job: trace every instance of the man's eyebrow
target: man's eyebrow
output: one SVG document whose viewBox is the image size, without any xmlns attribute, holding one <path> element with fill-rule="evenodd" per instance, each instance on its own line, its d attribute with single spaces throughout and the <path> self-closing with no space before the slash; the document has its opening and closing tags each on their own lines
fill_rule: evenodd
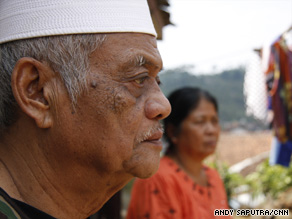
<svg viewBox="0 0 292 219">
<path fill-rule="evenodd" d="M 135 66 L 139 67 L 145 65 L 147 61 L 145 57 L 141 55 L 136 55 L 135 58 L 135 62 L 134 60 Z"/>
<path fill-rule="evenodd" d="M 136 55 L 134 59 L 134 64 L 136 67 L 140 67 L 146 65 L 148 65 L 155 68 L 159 68 L 159 69 L 161 68 L 159 64 L 157 64 L 152 61 L 151 61 L 144 56 L 139 54 L 140 55 Z"/>
</svg>

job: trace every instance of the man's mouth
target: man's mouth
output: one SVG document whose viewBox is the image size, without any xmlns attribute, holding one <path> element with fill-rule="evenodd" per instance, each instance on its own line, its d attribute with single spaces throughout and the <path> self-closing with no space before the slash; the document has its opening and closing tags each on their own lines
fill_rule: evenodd
<svg viewBox="0 0 292 219">
<path fill-rule="evenodd" d="M 146 139 L 143 141 L 160 141 L 161 137 L 162 139 L 163 134 L 163 130 L 157 130 L 157 131 L 151 134 L 151 136 L 150 136 Z"/>
<path fill-rule="evenodd" d="M 147 142 L 159 143 L 158 142 L 161 144 L 161 139 L 163 135 L 164 130 L 163 129 L 161 124 L 157 125 L 158 126 L 153 127 L 146 132 L 141 135 L 137 140 L 138 143 Z"/>
</svg>

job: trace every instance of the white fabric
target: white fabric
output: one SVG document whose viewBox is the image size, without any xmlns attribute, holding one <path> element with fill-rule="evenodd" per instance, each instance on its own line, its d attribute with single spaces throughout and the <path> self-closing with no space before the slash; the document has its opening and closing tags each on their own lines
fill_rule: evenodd
<svg viewBox="0 0 292 219">
<path fill-rule="evenodd" d="M 148 5 L 146 0 L 0 0 L 0 43 L 21 39 L 43 36 L 68 34 L 89 33 L 131 32 L 147 33 L 156 36 L 156 33 L 152 21 Z"/>
<path fill-rule="evenodd" d="M 259 55 L 254 53 L 253 55 L 252 53 L 251 59 L 246 71 L 244 81 L 244 91 L 246 107 L 246 111 L 247 115 L 251 116 L 251 115 L 260 120 L 264 122 L 267 122 L 267 103 L 268 99 L 266 89 L 265 79 L 265 75 L 262 66 L 261 60 L 259 56 Z"/>
</svg>

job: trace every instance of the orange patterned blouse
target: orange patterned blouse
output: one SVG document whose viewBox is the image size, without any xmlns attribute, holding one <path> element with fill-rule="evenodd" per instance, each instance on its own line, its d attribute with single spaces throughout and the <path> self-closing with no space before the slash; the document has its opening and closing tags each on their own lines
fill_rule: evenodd
<svg viewBox="0 0 292 219">
<path fill-rule="evenodd" d="M 214 213 L 214 209 L 229 209 L 223 183 L 218 173 L 214 169 L 204 166 L 208 179 L 208 186 L 201 186 L 193 182 L 193 181 L 173 160 L 167 157 L 163 157 L 160 162 L 160 166 L 158 171 L 155 175 L 148 179 L 137 179 L 133 186 L 131 197 L 131 201 L 128 210 L 127 219 L 166 219 L 170 218 L 177 219 L 210 219 L 215 218 Z M 232 218 L 224 216 L 223 218 L 227 219 Z M 216 218 L 220 218 L 218 215 Z"/>
</svg>

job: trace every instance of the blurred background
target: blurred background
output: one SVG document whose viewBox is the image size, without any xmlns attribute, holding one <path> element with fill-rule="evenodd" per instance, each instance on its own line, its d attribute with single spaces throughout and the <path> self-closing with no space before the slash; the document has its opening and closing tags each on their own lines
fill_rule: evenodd
<svg viewBox="0 0 292 219">
<path fill-rule="evenodd" d="M 209 91 L 218 99 L 220 120 L 222 131 L 216 154 L 208 159 L 207 164 L 217 169 L 223 178 L 228 195 L 230 207 L 235 209 L 244 208 L 267 209 L 280 208 L 289 209 L 292 216 L 292 167 L 290 163 L 292 148 L 284 152 L 285 163 L 275 159 L 275 150 L 271 148 L 276 138 L 276 129 L 273 123 L 277 115 L 269 101 L 271 96 L 268 86 L 268 76 L 272 75 L 272 86 L 277 82 L 278 89 L 281 94 L 289 92 L 281 89 L 280 82 L 276 81 L 276 69 L 269 69 L 269 66 L 281 65 L 279 59 L 271 60 L 272 46 L 279 41 L 285 52 L 285 59 L 290 65 L 290 72 L 292 77 L 292 22 L 292 0 L 148 0 L 152 16 L 158 35 L 158 47 L 164 63 L 164 68 L 160 75 L 162 83 L 161 88 L 167 97 L 174 89 L 186 86 L 199 87 Z M 122 213 L 121 219 L 125 216 L 133 181 L 121 191 Z M 290 125 L 291 116 L 288 111 L 287 115 L 290 119 L 286 124 Z M 278 142 L 278 146 L 287 140 Z M 282 69 L 278 66 L 278 73 Z M 292 86 L 290 78 L 288 82 Z M 292 97 L 288 105 L 292 102 Z M 288 133 L 288 142 L 290 137 Z"/>
<path fill-rule="evenodd" d="M 165 5 L 161 7 L 169 12 L 171 25 L 164 26 L 162 30 L 162 39 L 157 43 L 164 62 L 165 69 L 171 69 L 186 66 L 191 66 L 190 73 L 196 74 L 210 74 L 219 73 L 223 70 L 247 65 L 254 49 L 270 44 L 292 25 L 292 0 L 170 0 L 166 1 L 160 0 L 154 0 L 157 2 L 168 2 L 170 6 L 166 7 Z"/>
</svg>

